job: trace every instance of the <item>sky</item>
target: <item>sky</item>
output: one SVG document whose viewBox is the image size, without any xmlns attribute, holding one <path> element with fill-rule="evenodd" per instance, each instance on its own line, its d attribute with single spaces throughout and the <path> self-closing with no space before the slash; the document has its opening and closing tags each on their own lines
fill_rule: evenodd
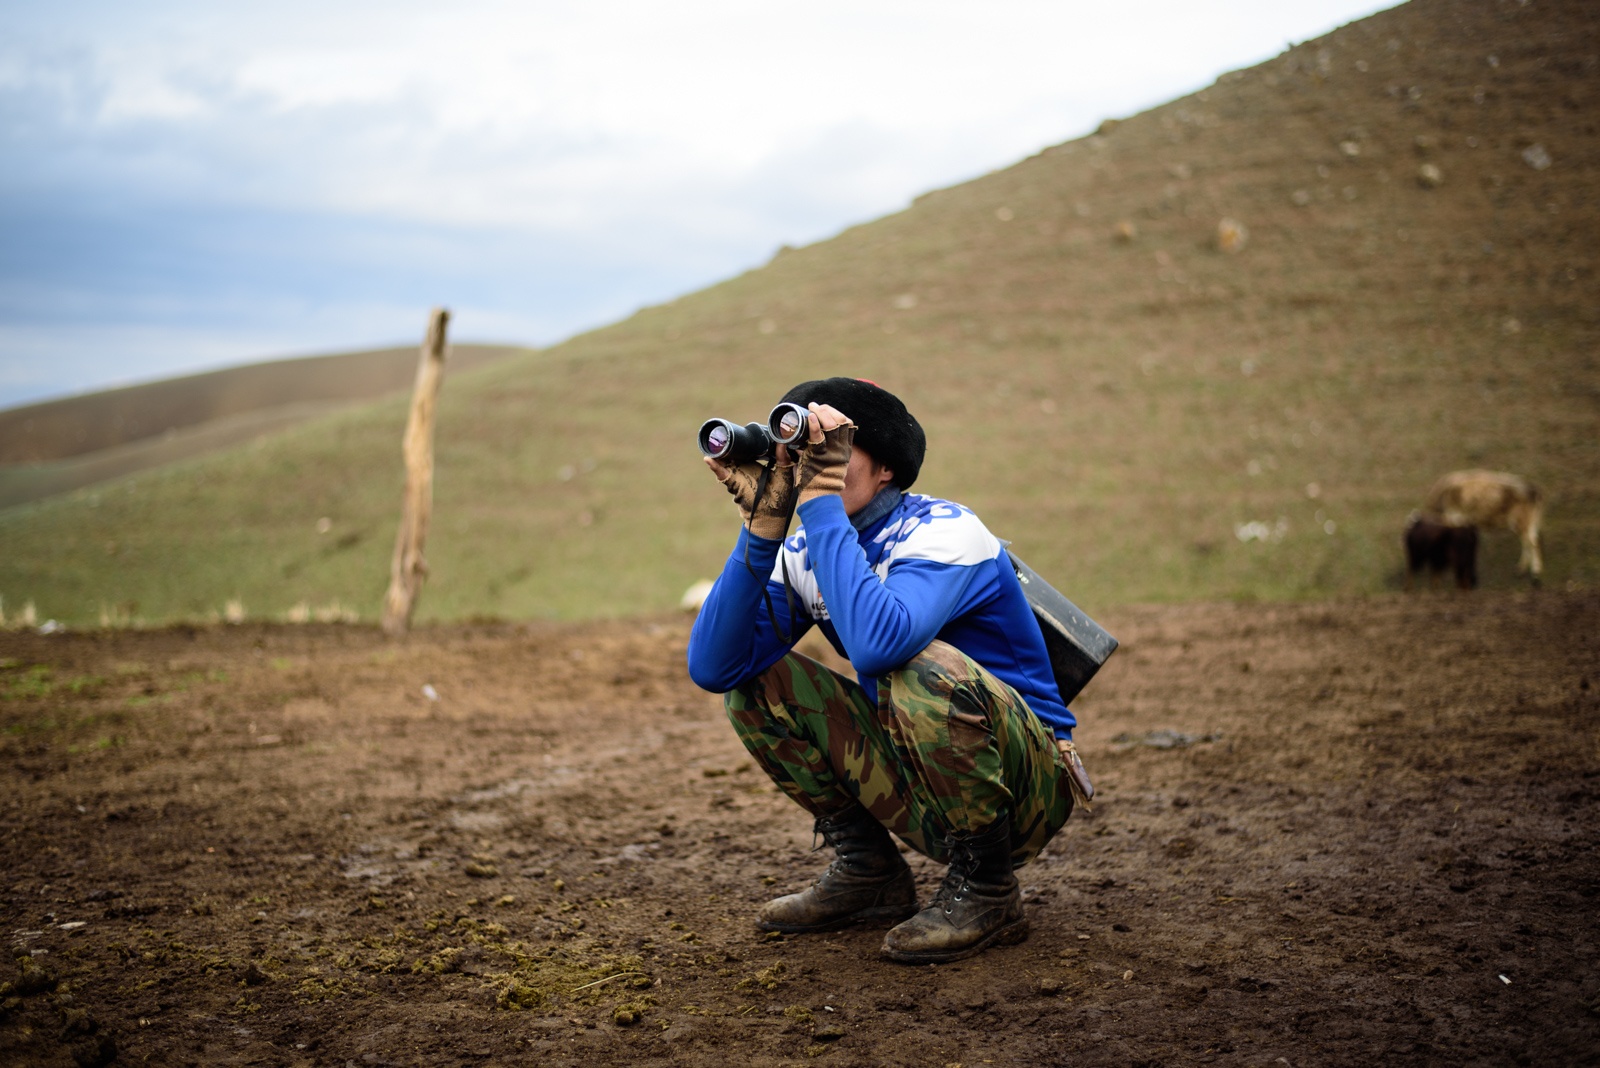
<svg viewBox="0 0 1600 1068">
<path fill-rule="evenodd" d="M 164 0 L 121 2 L 0 0 L 0 407 L 264 359 L 419 342 L 430 306 L 451 307 L 453 339 L 546 345 L 763 264 L 780 245 L 803 246 L 906 206 L 915 195 L 979 176 L 1177 96 L 1388 5 L 1367 0 L 1126 0 L 1113 4 L 1066 0 L 809 0 L 805 3 L 734 0 L 413 3 L 408 0 L 278 0 L 273 5 Z"/>
</svg>

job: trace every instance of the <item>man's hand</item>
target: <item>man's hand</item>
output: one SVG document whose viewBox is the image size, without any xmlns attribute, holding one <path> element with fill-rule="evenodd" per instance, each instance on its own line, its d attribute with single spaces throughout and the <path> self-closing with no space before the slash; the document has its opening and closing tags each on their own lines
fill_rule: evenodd
<svg viewBox="0 0 1600 1068">
<path fill-rule="evenodd" d="M 759 463 L 750 463 L 729 467 L 710 457 L 704 458 L 708 467 L 734 498 L 743 521 L 753 535 L 769 540 L 781 540 L 785 537 L 794 506 L 796 465 L 789 460 L 787 448 L 779 446 L 777 460 L 770 465 L 771 473 L 763 494 L 758 501 L 756 494 L 764 469 Z"/>
<path fill-rule="evenodd" d="M 797 482 L 798 505 L 827 494 L 839 494 L 843 491 L 856 427 L 844 414 L 828 405 L 812 402 L 809 406 L 809 432 L 807 444 L 801 452 Z"/>
</svg>

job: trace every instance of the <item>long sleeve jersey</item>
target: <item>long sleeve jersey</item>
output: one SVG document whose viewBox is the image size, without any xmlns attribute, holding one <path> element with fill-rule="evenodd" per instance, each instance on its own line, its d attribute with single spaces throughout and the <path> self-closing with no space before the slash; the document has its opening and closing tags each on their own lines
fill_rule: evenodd
<svg viewBox="0 0 1600 1068">
<path fill-rule="evenodd" d="M 878 679 L 903 664 L 937 638 L 957 648 L 1022 694 L 1034 714 L 1060 737 L 1067 738 L 1077 721 L 1059 696 L 1042 635 L 1002 544 L 970 509 L 947 500 L 906 493 L 885 514 L 856 530 L 837 496 L 821 496 L 799 507 L 800 528 L 783 542 L 756 537 L 744 530 L 694 623 L 688 650 L 689 673 L 698 686 L 725 693 L 772 666 L 814 625 L 853 666 L 861 685 L 875 701 Z"/>
</svg>

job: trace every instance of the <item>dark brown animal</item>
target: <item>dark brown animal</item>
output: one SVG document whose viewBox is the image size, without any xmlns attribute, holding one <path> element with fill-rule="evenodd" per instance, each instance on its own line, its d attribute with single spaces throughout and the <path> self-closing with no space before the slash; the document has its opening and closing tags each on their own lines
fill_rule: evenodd
<svg viewBox="0 0 1600 1068">
<path fill-rule="evenodd" d="M 1476 557 L 1478 532 L 1475 526 L 1457 526 L 1439 522 L 1414 512 L 1408 520 L 1403 539 L 1407 564 L 1406 588 L 1411 590 L 1416 575 L 1425 568 L 1430 572 L 1429 583 L 1433 585 L 1438 575 L 1447 570 L 1453 571 L 1457 586 L 1464 591 L 1477 587 Z"/>
<path fill-rule="evenodd" d="M 1424 513 L 1448 525 L 1462 527 L 1474 524 L 1486 528 L 1504 527 L 1518 534 L 1523 544 L 1518 570 L 1529 574 L 1537 586 L 1542 572 L 1539 532 L 1544 500 L 1538 488 L 1519 476 L 1510 473 L 1482 470 L 1465 470 L 1450 473 L 1439 479 L 1430 490 L 1423 507 Z"/>
</svg>

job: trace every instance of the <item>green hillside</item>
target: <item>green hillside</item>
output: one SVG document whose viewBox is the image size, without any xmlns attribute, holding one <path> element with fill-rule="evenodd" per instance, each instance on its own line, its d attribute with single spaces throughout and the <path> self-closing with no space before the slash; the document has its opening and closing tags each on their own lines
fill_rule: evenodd
<svg viewBox="0 0 1600 1068">
<path fill-rule="evenodd" d="M 733 505 L 699 465 L 691 437 L 705 416 L 756 418 L 795 380 L 838 373 L 868 377 L 899 393 L 928 428 L 930 456 L 917 488 L 964 502 L 1090 611 L 1127 601 L 1364 595 L 1398 587 L 1400 526 L 1437 474 L 1469 465 L 1518 471 L 1547 491 L 1547 585 L 1600 583 L 1600 302 L 1597 298 L 1600 30 L 1594 8 L 1576 1 L 1413 0 L 1177 100 L 804 249 L 784 251 L 763 268 L 549 349 L 447 379 L 440 417 L 435 519 L 420 618 L 622 615 L 671 607 L 689 582 L 715 573 L 735 534 Z M 327 417 L 255 444 L 0 514 L 0 595 L 9 614 L 28 599 L 56 619 L 206 617 L 235 597 L 256 618 L 337 602 L 372 619 L 384 588 L 399 499 L 402 399 Z M 1490 535 L 1480 565 L 1486 586 L 1512 586 L 1515 544 Z M 1218 246 L 1221 220 L 1242 223 L 1248 239 L 1233 253 Z"/>
<path fill-rule="evenodd" d="M 53 400 L 0 411 L 0 510 L 255 440 L 267 434 L 361 402 L 369 402 L 410 387 L 416 373 L 417 348 L 411 347 L 276 360 Z M 457 347 L 452 358 L 460 370 L 480 367 L 527 349 L 470 344 Z"/>
</svg>

